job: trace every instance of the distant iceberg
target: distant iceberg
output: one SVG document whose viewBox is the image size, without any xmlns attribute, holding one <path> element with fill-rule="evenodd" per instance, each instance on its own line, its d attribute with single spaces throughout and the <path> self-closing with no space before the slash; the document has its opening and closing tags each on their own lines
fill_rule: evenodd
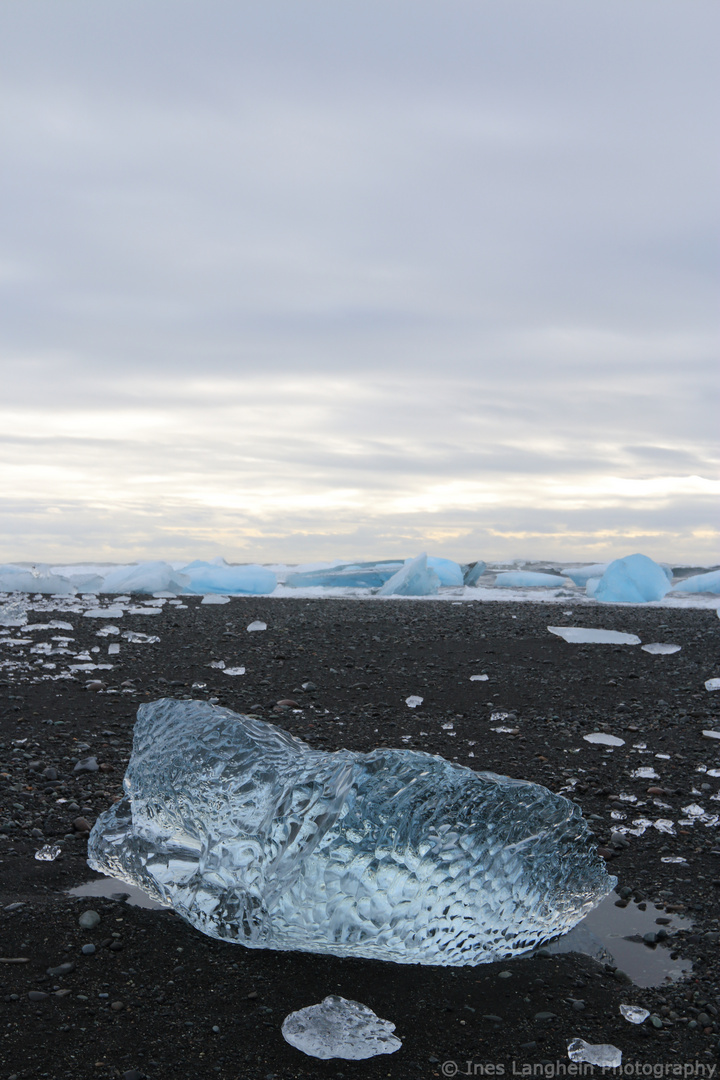
<svg viewBox="0 0 720 1080">
<path fill-rule="evenodd" d="M 386 562 L 345 564 L 326 569 L 294 572 L 288 575 L 285 580 L 285 585 L 295 588 L 326 587 L 379 588 L 404 566 L 400 560 Z"/>
<path fill-rule="evenodd" d="M 75 590 L 72 584 L 67 578 L 54 574 L 49 567 L 42 565 L 37 565 L 30 568 L 11 564 L 0 565 L 0 592 L 14 592 L 37 593 L 60 595 L 74 594 Z"/>
<path fill-rule="evenodd" d="M 567 580 L 563 577 L 553 574 L 538 572 L 505 572 L 498 574 L 494 583 L 496 587 L 531 588 L 547 587 L 552 588 L 567 586 Z"/>
<path fill-rule="evenodd" d="M 720 570 L 715 570 L 710 572 L 695 575 L 681 580 L 673 587 L 673 592 L 701 593 L 713 593 L 720 594 Z"/>
<path fill-rule="evenodd" d="M 423 553 L 416 558 L 409 561 L 381 587 L 376 595 L 383 596 L 401 595 L 406 596 L 420 596 L 433 595 L 437 593 L 441 583 L 438 575 L 435 570 L 428 567 L 427 555 Z"/>
<path fill-rule="evenodd" d="M 584 587 L 590 578 L 600 578 L 605 572 L 609 565 L 608 562 L 585 565 L 587 566 L 564 568 L 561 573 L 566 577 L 570 578 L 576 585 Z"/>
<path fill-rule="evenodd" d="M 635 554 L 611 562 L 601 578 L 592 578 L 588 581 L 586 590 L 588 595 L 601 602 L 610 603 L 643 603 L 661 600 L 671 588 L 666 569 L 645 555 Z"/>
<path fill-rule="evenodd" d="M 487 568 L 485 561 L 480 560 L 470 564 L 464 569 L 463 582 L 465 586 L 477 586 L 480 578 Z"/>
<path fill-rule="evenodd" d="M 100 592 L 113 594 L 134 593 L 150 594 L 163 591 L 178 593 L 186 592 L 191 579 L 174 569 L 169 563 L 158 561 L 117 567 L 105 575 Z"/>
<path fill-rule="evenodd" d="M 260 565 L 249 565 L 233 566 L 196 560 L 183 567 L 181 576 L 187 579 L 189 592 L 201 594 L 242 595 L 265 595 L 273 592 L 277 585 L 277 576 L 270 570 Z"/>
</svg>

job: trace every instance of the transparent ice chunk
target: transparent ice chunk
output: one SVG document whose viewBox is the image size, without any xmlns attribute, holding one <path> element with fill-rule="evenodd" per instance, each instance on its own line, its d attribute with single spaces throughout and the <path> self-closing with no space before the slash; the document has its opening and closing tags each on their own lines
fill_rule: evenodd
<svg viewBox="0 0 720 1080">
<path fill-rule="evenodd" d="M 566 642 L 579 644 L 590 643 L 617 644 L 640 644 L 641 639 L 635 635 L 617 631 L 595 628 L 548 626 L 548 631 L 563 638 Z"/>
<path fill-rule="evenodd" d="M 568 1057 L 571 1061 L 580 1062 L 607 1068 L 619 1068 L 622 1063 L 622 1051 L 610 1044 L 591 1044 L 578 1037 L 568 1043 Z"/>
<path fill-rule="evenodd" d="M 573 926 L 614 887 L 578 806 L 538 785 L 468 768 L 432 755 L 409 750 L 317 751 L 273 725 L 202 702 L 165 699 L 139 707 L 130 763 L 124 781 L 125 797 L 97 819 L 89 840 L 89 864 L 98 871 L 136 885 L 210 936 L 256 948 L 292 950 L 446 966 L 472 965 L 522 953 Z"/>
<path fill-rule="evenodd" d="M 652 655 L 669 655 L 681 651 L 681 646 L 676 644 L 664 643 L 650 643 L 641 646 L 642 650 Z"/>
<path fill-rule="evenodd" d="M 28 619 L 25 602 L 20 600 L 12 600 L 0 606 L 0 625 L 14 627 L 23 626 L 27 623 Z"/>
<path fill-rule="evenodd" d="M 34 858 L 38 861 L 55 861 L 62 852 L 62 848 L 57 845 L 45 845 L 35 852 Z"/>
<path fill-rule="evenodd" d="M 379 589 L 377 595 L 382 596 L 398 595 L 411 596 L 433 595 L 439 591 L 440 579 L 435 571 L 428 567 L 428 562 L 426 554 L 421 554 L 417 558 L 410 560 Z"/>
<path fill-rule="evenodd" d="M 618 747 L 624 745 L 625 741 L 618 737 L 602 732 L 594 732 L 583 736 L 584 741 L 591 743 L 612 747 Z"/>
<path fill-rule="evenodd" d="M 360 1003 L 334 995 L 326 997 L 322 1003 L 288 1014 L 282 1026 L 282 1034 L 286 1041 L 309 1056 L 325 1060 L 335 1058 L 350 1060 L 362 1060 L 382 1054 L 395 1053 L 402 1045 L 401 1040 L 394 1036 L 395 1025 L 378 1017 L 370 1008 Z"/>
</svg>

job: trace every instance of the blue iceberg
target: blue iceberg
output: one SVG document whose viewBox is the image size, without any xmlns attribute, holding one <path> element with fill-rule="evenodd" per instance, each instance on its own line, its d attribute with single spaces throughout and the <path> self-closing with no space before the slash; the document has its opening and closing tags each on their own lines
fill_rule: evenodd
<svg viewBox="0 0 720 1080">
<path fill-rule="evenodd" d="M 563 576 L 570 578 L 576 585 L 585 587 L 589 579 L 594 578 L 600 578 L 608 567 L 609 563 L 604 563 L 589 564 L 581 567 L 564 568 L 562 571 Z"/>
<path fill-rule="evenodd" d="M 640 553 L 612 561 L 601 578 L 597 579 L 592 578 L 588 581 L 586 590 L 588 595 L 599 601 L 609 603 L 643 603 L 661 600 L 671 588 L 666 570 L 647 556 Z"/>
<path fill-rule="evenodd" d="M 479 579 L 485 571 L 487 567 L 485 562 L 481 561 L 470 564 L 464 569 L 463 580 L 464 585 L 469 586 L 477 586 Z"/>
<path fill-rule="evenodd" d="M 567 586 L 568 583 L 564 577 L 553 574 L 538 572 L 505 572 L 498 574 L 494 583 L 495 587 L 534 588 L 556 588 L 562 586 Z"/>
<path fill-rule="evenodd" d="M 463 572 L 459 564 L 451 560 L 433 556 L 427 556 L 427 566 L 436 573 L 442 586 L 455 587 L 462 586 L 464 582 Z"/>
<path fill-rule="evenodd" d="M 197 560 L 182 568 L 182 573 L 189 580 L 189 591 L 199 594 L 246 595 L 262 595 L 272 593 L 277 585 L 276 575 L 267 568 L 257 565 L 249 565 L 233 566 Z"/>
<path fill-rule="evenodd" d="M 151 594 L 164 591 L 178 594 L 187 592 L 189 578 L 174 569 L 170 564 L 160 561 L 150 561 L 137 564 L 117 567 L 105 575 L 100 592 L 112 594 L 133 593 Z"/>
<path fill-rule="evenodd" d="M 93 869 L 134 884 L 208 936 L 253 948 L 268 948 L 446 966 L 474 965 L 516 955 L 572 928 L 614 887 L 578 805 L 539 785 L 486 772 L 479 773 L 436 756 L 409 750 L 379 749 L 368 752 L 315 750 L 277 727 L 203 702 L 165 699 L 139 707 L 132 753 L 124 781 L 124 798 L 97 818 L 88 842 L 88 862 Z"/>
<path fill-rule="evenodd" d="M 76 590 L 70 580 L 63 576 L 55 574 L 48 566 L 40 565 L 35 565 L 30 568 L 10 564 L 0 565 L 0 592 L 14 592 L 37 593 L 60 595 L 74 594 Z"/>
<path fill-rule="evenodd" d="M 681 580 L 673 588 L 672 592 L 703 593 L 709 593 L 720 594 L 720 569 L 704 573 L 691 576 Z"/>
<path fill-rule="evenodd" d="M 379 588 L 395 574 L 404 564 L 399 561 L 376 563 L 362 563 L 343 565 L 321 570 L 302 571 L 289 574 L 285 581 L 286 585 L 294 588 L 323 587 Z"/>
<path fill-rule="evenodd" d="M 379 589 L 377 595 L 382 596 L 400 595 L 405 596 L 423 596 L 436 594 L 440 586 L 440 579 L 435 571 L 427 567 L 427 554 L 421 554 L 417 558 L 410 560 Z"/>
</svg>

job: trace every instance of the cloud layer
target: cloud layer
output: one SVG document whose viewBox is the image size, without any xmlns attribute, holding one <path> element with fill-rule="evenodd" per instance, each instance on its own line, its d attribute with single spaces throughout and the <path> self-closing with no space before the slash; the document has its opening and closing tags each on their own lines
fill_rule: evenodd
<svg viewBox="0 0 720 1080">
<path fill-rule="evenodd" d="M 409 554 L 426 545 L 459 558 L 523 555 L 592 558 L 641 549 L 666 559 L 717 560 L 716 221 L 712 143 L 717 126 L 713 39 L 717 8 L 703 2 L 571 3 L 331 3 L 69 2 L 63 6 L 31 0 L 0 12 L 0 91 L 9 106 L 0 122 L 4 159 L 0 280 L 6 302 L 0 337 L 3 389 L 0 411 L 2 558 L 70 559 L 214 554 L 264 560 Z"/>
</svg>

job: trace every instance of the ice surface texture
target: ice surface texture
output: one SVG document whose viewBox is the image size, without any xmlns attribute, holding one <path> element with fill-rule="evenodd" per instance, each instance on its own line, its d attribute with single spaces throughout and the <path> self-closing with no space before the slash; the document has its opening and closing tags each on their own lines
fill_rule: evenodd
<svg viewBox="0 0 720 1080">
<path fill-rule="evenodd" d="M 98 818 L 89 839 L 89 864 L 97 870 L 137 886 L 210 936 L 248 946 L 451 966 L 482 963 L 523 952 L 573 926 L 614 887 L 577 805 L 539 785 L 472 770 L 437 757 L 409 750 L 379 749 L 369 753 L 317 751 L 272 725 L 200 702 L 163 700 L 140 706 L 123 799 Z"/>
<path fill-rule="evenodd" d="M 616 603 L 621 602 L 642 603 L 662 600 L 671 587 L 666 569 L 641 553 L 612 561 L 600 578 L 590 578 L 587 584 L 587 594 L 602 602 Z"/>
<path fill-rule="evenodd" d="M 354 1001 L 333 995 L 327 997 L 319 1004 L 302 1009 L 288 1015 L 282 1025 L 282 1034 L 286 1041 L 308 1055 L 325 1060 L 336 1058 L 351 1060 L 361 1060 L 382 1054 L 395 1053 L 403 1043 L 391 1033 L 395 1030 L 395 1025 L 378 1017 L 369 1007 Z"/>
</svg>

